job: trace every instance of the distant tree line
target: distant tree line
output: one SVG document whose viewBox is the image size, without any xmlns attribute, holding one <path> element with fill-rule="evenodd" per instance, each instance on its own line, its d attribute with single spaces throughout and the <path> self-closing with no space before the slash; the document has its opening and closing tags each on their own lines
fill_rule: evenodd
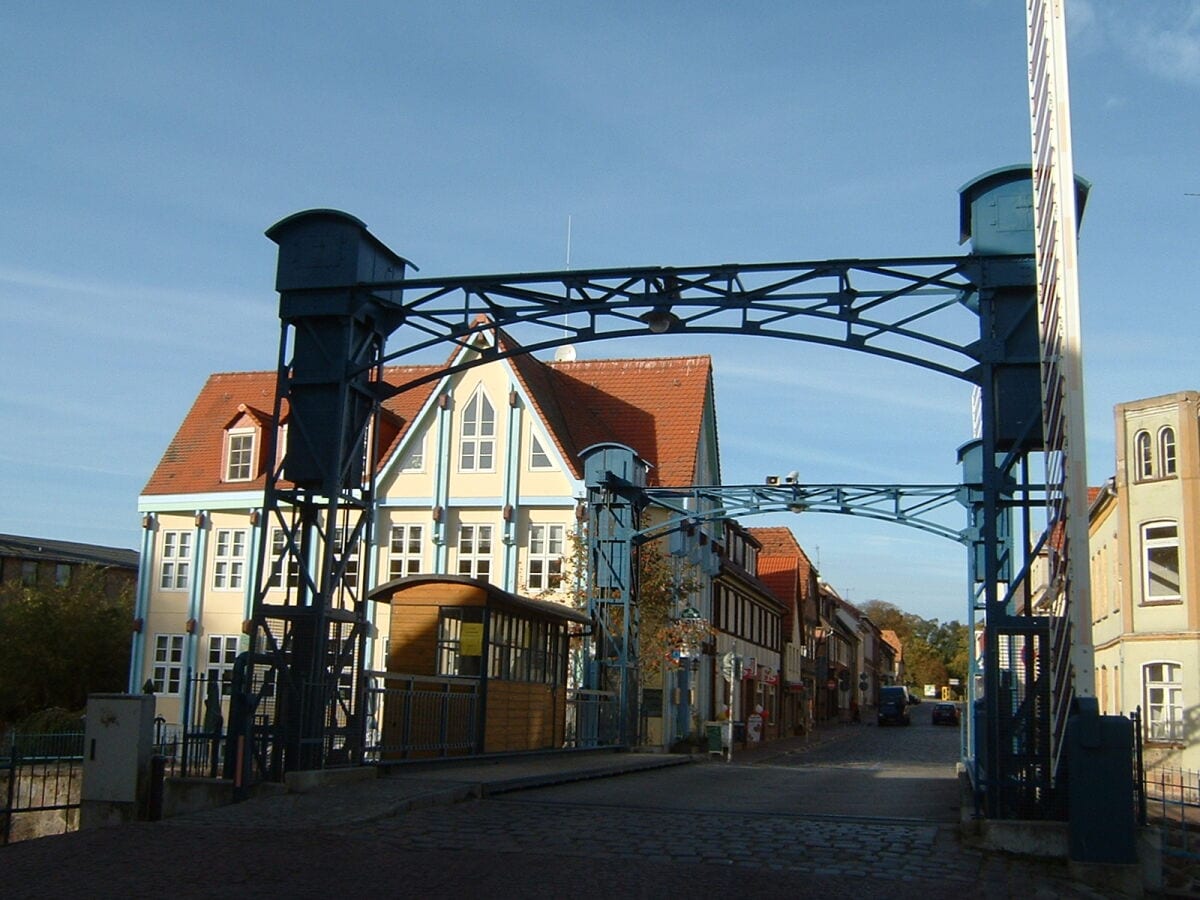
<svg viewBox="0 0 1200 900">
<path fill-rule="evenodd" d="M 22 727 L 35 714 L 43 721 L 47 709 L 81 713 L 90 693 L 125 691 L 130 657 L 133 593 L 132 586 L 112 597 L 106 589 L 105 571 L 95 567 L 75 568 L 67 585 L 43 584 L 27 586 L 15 581 L 0 585 L 0 733 L 6 725 Z"/>
<path fill-rule="evenodd" d="M 893 604 L 880 600 L 873 600 L 858 606 L 880 629 L 895 631 L 902 643 L 905 680 L 918 691 L 926 684 L 941 686 L 948 685 L 951 679 L 958 679 L 959 691 L 965 690 L 971 642 L 968 627 L 954 620 L 943 624 L 936 619 L 928 620 L 902 610 Z"/>
</svg>

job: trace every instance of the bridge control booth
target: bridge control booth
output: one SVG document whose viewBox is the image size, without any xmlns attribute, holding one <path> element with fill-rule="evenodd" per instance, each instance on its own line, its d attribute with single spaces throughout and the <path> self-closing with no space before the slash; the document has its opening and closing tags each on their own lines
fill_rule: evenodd
<svg viewBox="0 0 1200 900">
<path fill-rule="evenodd" d="M 380 761 L 431 757 L 563 748 L 567 735 L 568 650 L 571 634 L 591 624 L 590 617 L 566 605 L 510 593 L 484 581 L 462 576 L 434 575 L 402 577 L 375 588 L 368 599 L 391 605 L 387 673 L 373 691 L 372 719 L 378 723 Z"/>
</svg>

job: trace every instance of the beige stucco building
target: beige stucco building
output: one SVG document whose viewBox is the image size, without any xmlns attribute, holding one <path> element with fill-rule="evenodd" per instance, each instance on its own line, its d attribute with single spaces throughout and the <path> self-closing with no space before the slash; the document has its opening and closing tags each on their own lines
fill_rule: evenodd
<svg viewBox="0 0 1200 900">
<path fill-rule="evenodd" d="M 600 442 L 619 442 L 647 461 L 649 485 L 720 484 L 711 360 L 705 356 L 658 358 L 543 361 L 522 353 L 504 331 L 493 329 L 472 346 L 459 348 L 444 365 L 388 367 L 384 376 L 395 385 L 430 379 L 386 402 L 380 423 L 375 537 L 370 545 L 343 547 L 350 582 L 364 597 L 371 589 L 403 575 L 443 574 L 481 579 L 514 594 L 565 602 L 571 595 L 571 538 L 583 516 L 584 485 L 580 451 Z M 271 435 L 275 372 L 236 372 L 210 376 L 138 499 L 143 529 L 129 687 L 136 692 L 148 684 L 158 696 L 157 711 L 169 728 L 194 719 L 201 698 L 187 686 L 196 675 L 229 678 L 238 652 L 247 649 L 260 551 L 269 563 L 284 538 L 280 531 L 259 526 L 270 445 L 286 445 L 286 409 L 277 435 Z M 371 602 L 367 669 L 385 669 L 388 652 L 388 606 Z M 438 375 L 463 356 L 484 352 L 501 358 L 451 375 Z M 276 571 L 270 581 L 269 603 L 299 581 L 297 572 Z"/>
<path fill-rule="evenodd" d="M 1103 713 L 1127 713 L 1142 708 L 1146 762 L 1200 770 L 1200 555 L 1200 393 L 1188 391 L 1120 404 L 1115 408 L 1116 474 L 1095 497 L 1090 508 L 1091 617 L 1095 650 L 1096 695 Z"/>
</svg>

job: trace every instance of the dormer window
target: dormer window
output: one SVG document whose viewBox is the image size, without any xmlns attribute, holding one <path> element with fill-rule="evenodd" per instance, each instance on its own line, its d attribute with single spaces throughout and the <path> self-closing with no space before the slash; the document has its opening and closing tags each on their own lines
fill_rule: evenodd
<svg viewBox="0 0 1200 900">
<path fill-rule="evenodd" d="M 228 431 L 227 436 L 226 471 L 226 481 L 249 481 L 254 477 L 255 429 L 239 429 Z"/>
<path fill-rule="evenodd" d="M 255 479 L 259 473 L 258 451 L 264 422 L 270 419 L 243 403 L 238 405 L 236 415 L 226 424 L 223 463 L 223 482 L 246 482 Z"/>
</svg>

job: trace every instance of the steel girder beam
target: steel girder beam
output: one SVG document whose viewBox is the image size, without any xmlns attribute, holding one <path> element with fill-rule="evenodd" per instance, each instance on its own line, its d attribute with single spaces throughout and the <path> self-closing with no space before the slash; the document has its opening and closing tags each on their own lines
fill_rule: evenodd
<svg viewBox="0 0 1200 900">
<path fill-rule="evenodd" d="M 523 345 L 515 353 L 535 352 L 569 344 L 658 333 L 754 336 L 799 341 L 859 351 L 915 365 L 977 384 L 979 363 L 993 350 L 980 337 L 974 300 L 979 283 L 1019 283 L 1033 278 L 1032 256 L 972 256 L 743 264 L 731 263 L 708 267 L 606 269 L 382 281 L 356 286 L 400 298 L 394 301 L 395 330 L 385 362 L 396 361 L 450 343 L 468 346 L 475 335 L 496 326 L 509 330 Z M 400 390 L 511 354 L 487 349 L 481 358 L 399 386 Z"/>
<path fill-rule="evenodd" d="M 685 486 L 681 488 L 661 487 L 644 489 L 646 502 L 673 512 L 672 518 L 644 529 L 636 534 L 639 539 L 652 539 L 690 522 L 698 522 L 777 512 L 810 512 L 849 515 L 904 525 L 964 544 L 973 538 L 969 526 L 954 527 L 943 515 L 948 508 L 962 512 L 966 504 L 964 485 L 919 485 L 825 484 Z"/>
</svg>

